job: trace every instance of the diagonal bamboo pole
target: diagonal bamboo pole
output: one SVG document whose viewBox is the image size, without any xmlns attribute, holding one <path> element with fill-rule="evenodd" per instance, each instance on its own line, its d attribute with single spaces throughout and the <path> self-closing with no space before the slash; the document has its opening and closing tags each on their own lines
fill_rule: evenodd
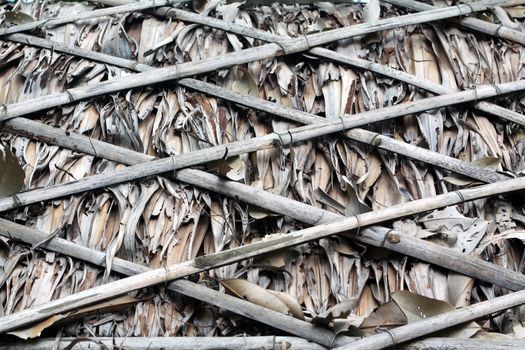
<svg viewBox="0 0 525 350">
<path fill-rule="evenodd" d="M 354 129 L 346 133 L 348 137 L 357 141 L 424 162 L 488 183 L 508 178 L 490 170 L 481 168 L 435 152 L 362 129 Z M 304 124 L 309 124 L 326 120 L 318 116 L 290 108 L 282 107 L 268 101 L 238 94 L 208 83 L 187 78 L 179 81 L 179 85 L 256 109 Z M 155 68 L 147 65 L 101 53 L 96 52 L 22 34 L 13 34 L 13 40 L 63 52 L 70 54 L 138 71 L 147 71 Z M 400 71 L 368 61 L 350 58 L 322 48 L 315 48 L 309 51 L 315 54 L 320 50 L 335 60 L 367 69 L 369 66 L 372 71 L 422 87 L 427 86 L 426 81 Z M 41 131 L 38 123 L 36 124 L 27 119 L 14 118 L 4 123 L 8 130 L 21 134 L 33 133 Z M 475 106 L 484 106 L 484 111 L 497 110 L 499 115 L 506 114 L 516 119 L 524 117 L 520 114 L 487 102 L 478 102 Z M 450 92 L 440 85 L 429 83 L 428 90 L 441 94 Z M 126 163 L 124 158 L 120 163 Z"/>
<path fill-rule="evenodd" d="M 2 36 L 40 28 L 48 28 L 55 27 L 60 25 L 88 19 L 97 18 L 105 16 L 109 16 L 122 13 L 126 13 L 145 10 L 163 6 L 176 4 L 189 1 L 187 0 L 154 0 L 152 1 L 131 2 L 126 2 L 122 5 L 113 7 L 94 10 L 87 12 L 77 13 L 73 15 L 34 21 L 5 28 L 0 28 L 0 36 Z"/>
<path fill-rule="evenodd" d="M 160 68 L 153 72 L 146 72 L 102 82 L 94 86 L 88 85 L 69 89 L 64 92 L 40 97 L 4 106 L 0 110 L 0 121 L 75 102 L 80 100 L 121 91 L 204 73 L 236 65 L 305 51 L 317 46 L 348 38 L 372 33 L 384 30 L 464 15 L 484 10 L 491 6 L 498 4 L 502 0 L 482 0 L 466 5 L 460 5 L 429 11 L 380 20 L 374 23 L 364 23 L 292 39 L 285 39 L 277 43 L 272 43 L 194 62 L 182 63 L 170 67 Z"/>
<path fill-rule="evenodd" d="M 0 333 L 4 333 L 9 331 L 47 318 L 55 314 L 63 313 L 135 290 L 181 278 L 200 272 L 227 265 L 271 252 L 355 229 L 364 227 L 464 202 L 525 189 L 525 178 L 518 178 L 491 184 L 469 189 L 464 189 L 387 208 L 354 216 L 337 222 L 316 226 L 285 235 L 269 235 L 265 240 L 220 252 L 203 256 L 181 263 L 149 271 L 87 290 L 40 305 L 0 318 Z M 387 235 L 384 239 L 395 245 L 397 241 L 403 240 L 403 236 L 391 237 Z M 525 303 L 525 291 L 521 291 L 521 297 Z"/>
<path fill-rule="evenodd" d="M 212 147 L 180 155 L 135 165 L 124 169 L 106 172 L 63 184 L 50 187 L 23 192 L 13 196 L 0 199 L 0 211 L 4 211 L 25 205 L 109 186 L 171 171 L 258 150 L 280 147 L 290 144 L 307 140 L 371 123 L 387 120 L 404 115 L 414 114 L 423 111 L 477 100 L 525 89 L 525 80 L 497 85 L 480 86 L 474 90 L 469 90 L 410 102 L 373 111 L 366 112 L 354 115 L 350 118 L 342 118 L 335 120 L 312 124 L 279 133 L 275 132 L 264 136 Z"/>
<path fill-rule="evenodd" d="M 525 46 L 525 33 L 497 24 L 471 17 L 465 17 L 458 20 L 453 20 L 452 22 L 465 28 L 470 29 L 493 36 L 494 36 L 521 44 Z M 399 7 L 406 8 L 417 11 L 426 11 L 437 8 L 439 7 L 421 2 L 412 0 L 381 0 Z M 504 6 L 513 5 L 511 0 L 506 4 L 499 5 Z"/>
<path fill-rule="evenodd" d="M 445 329 L 483 317 L 506 309 L 525 304 L 525 290 L 512 293 L 442 314 L 424 319 L 420 321 L 402 326 L 368 337 L 361 339 L 344 346 L 335 348 L 341 350 L 376 350 L 386 348 L 392 346 Z"/>
</svg>

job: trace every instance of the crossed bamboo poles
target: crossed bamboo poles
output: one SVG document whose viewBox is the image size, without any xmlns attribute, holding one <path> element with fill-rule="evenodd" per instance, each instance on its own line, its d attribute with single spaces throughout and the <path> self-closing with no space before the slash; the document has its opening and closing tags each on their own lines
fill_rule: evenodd
<svg viewBox="0 0 525 350">
<path fill-rule="evenodd" d="M 515 180 L 510 180 L 513 181 Z"/>
</svg>

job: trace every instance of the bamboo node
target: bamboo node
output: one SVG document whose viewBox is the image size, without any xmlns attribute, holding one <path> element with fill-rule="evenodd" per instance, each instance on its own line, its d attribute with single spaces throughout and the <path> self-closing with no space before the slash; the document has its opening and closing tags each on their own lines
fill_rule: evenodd
<svg viewBox="0 0 525 350">
<path fill-rule="evenodd" d="M 392 349 L 395 349 L 395 347 L 397 344 L 397 342 L 395 338 L 393 333 L 388 329 L 384 327 L 377 327 L 376 329 L 376 333 L 388 333 L 390 337 L 392 340 Z"/>
<path fill-rule="evenodd" d="M 391 243 L 395 244 L 400 242 L 401 240 L 401 238 L 399 234 L 392 231 L 389 231 L 386 236 L 386 240 L 390 243 Z"/>
<path fill-rule="evenodd" d="M 334 335 L 330 343 L 329 349 L 333 349 L 335 344 L 335 342 L 339 334 L 338 333 L 334 333 Z"/>
<path fill-rule="evenodd" d="M 66 91 L 65 89 L 65 93 L 67 94 L 70 104 L 71 103 L 75 102 L 75 98 L 72 93 L 71 93 L 69 89 L 67 89 Z"/>
</svg>

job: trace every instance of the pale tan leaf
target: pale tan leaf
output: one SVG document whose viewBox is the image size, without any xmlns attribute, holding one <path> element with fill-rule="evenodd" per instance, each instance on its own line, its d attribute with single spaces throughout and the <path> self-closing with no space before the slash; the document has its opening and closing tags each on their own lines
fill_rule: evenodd
<svg viewBox="0 0 525 350">
<path fill-rule="evenodd" d="M 245 280 L 239 279 L 230 279 L 228 280 L 223 280 L 219 281 L 225 288 L 238 297 L 253 303 L 284 314 L 290 314 L 291 312 L 287 305 L 278 297 L 267 290 L 255 284 Z"/>
</svg>

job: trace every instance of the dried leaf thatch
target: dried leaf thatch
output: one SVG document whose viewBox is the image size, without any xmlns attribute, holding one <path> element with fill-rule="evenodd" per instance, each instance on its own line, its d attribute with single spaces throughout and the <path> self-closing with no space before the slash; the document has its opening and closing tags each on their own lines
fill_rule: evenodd
<svg viewBox="0 0 525 350">
<path fill-rule="evenodd" d="M 270 234 L 289 234 L 311 225 L 262 203 L 250 203 L 177 180 L 172 174 L 161 174 L 3 212 L 1 217 L 52 235 L 47 241 L 30 245 L 10 239 L 9 232 L 0 232 L 0 318 L 123 278 L 111 268 L 118 258 L 155 269 L 264 240 Z M 313 324 L 326 326 L 337 332 L 352 329 L 371 334 L 376 327 L 391 329 L 412 321 L 507 294 L 508 290 L 387 249 L 370 246 L 341 234 L 190 276 L 192 282 Z M 36 30 L 26 34 L 137 62 L 130 68 L 57 50 L 20 43 L 14 36 L 0 39 L 0 104 L 7 105 L 84 86 L 96 87 L 100 82 L 115 81 L 136 73 L 216 57 L 265 44 L 262 40 L 175 18 L 168 19 L 146 13 L 126 12 Z M 345 132 L 255 151 L 197 166 L 198 170 L 348 217 L 480 184 L 480 180 L 450 172 L 446 166 L 421 161 L 417 152 L 407 157 L 351 139 Z M 67 136 L 79 134 L 154 157 L 165 158 L 276 133 L 285 134 L 300 124 L 169 81 L 82 100 L 26 116 L 67 132 Z M 334 121 L 340 118 L 431 97 L 433 91 L 320 56 L 317 52 L 270 58 L 196 75 L 198 79 L 251 98 L 257 98 Z M 442 22 L 433 22 L 391 29 L 335 42 L 328 47 L 339 54 L 384 65 L 453 91 L 523 80 L 525 74 L 523 45 Z M 76 313 L 58 315 L 14 335 L 24 338 L 36 336 L 125 337 L 273 335 L 279 331 L 213 305 L 175 293 L 160 284 Z M 489 102 L 511 110 L 500 118 L 469 104 L 441 108 L 365 126 L 368 131 L 485 169 L 501 179 L 520 176 L 524 167 L 523 124 L 510 122 L 525 109 L 522 92 L 492 98 Z M 385 224 L 397 232 L 491 262 L 503 268 L 522 274 L 524 269 L 525 214 L 518 194 L 466 202 Z M 404 8 L 373 0 L 365 4 L 342 2 L 290 3 L 199 1 L 178 6 L 180 10 L 298 40 L 308 35 L 405 14 Z M 1 135 L 3 145 L 0 195 L 11 195 L 20 191 L 53 186 L 120 169 L 137 162 L 121 164 L 98 154 L 94 145 L 89 154 L 22 130 L 15 132 L 8 121 Z M 3 27 L 88 12 L 100 5 L 76 2 L 15 3 L 0 5 Z M 447 336 L 480 337 L 489 332 L 522 339 L 524 314 L 519 306 L 449 332 Z M 501 7 L 475 15 L 480 19 L 523 34 L 523 6 Z M 103 261 L 95 265 L 45 247 L 55 237 L 105 253 Z M 425 316 L 413 314 L 425 303 Z M 443 1 L 434 1 L 435 6 L 450 5 Z"/>
</svg>

